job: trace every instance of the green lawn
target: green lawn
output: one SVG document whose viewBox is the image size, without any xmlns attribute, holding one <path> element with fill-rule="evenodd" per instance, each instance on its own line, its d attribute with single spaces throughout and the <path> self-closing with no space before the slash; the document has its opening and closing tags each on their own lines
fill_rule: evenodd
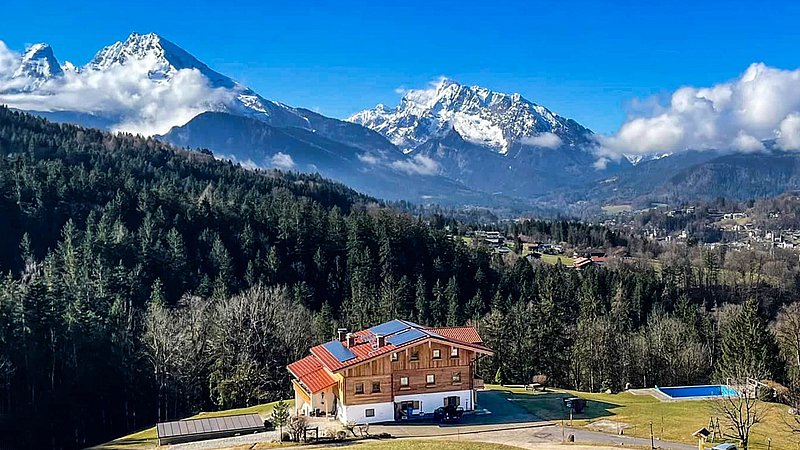
<svg viewBox="0 0 800 450">
<path fill-rule="evenodd" d="M 95 449 L 112 450 L 120 450 L 127 449 L 131 450 L 150 449 L 157 447 L 157 436 L 155 426 L 148 428 L 95 447 Z M 190 418 L 208 418 L 229 416 L 233 415 L 257 413 L 263 417 L 269 415 L 277 402 L 273 402 L 250 407 L 218 411 L 202 412 Z M 294 400 L 288 400 L 287 402 L 292 408 L 294 404 Z"/>
<path fill-rule="evenodd" d="M 514 447 L 505 445 L 479 442 L 432 440 L 391 440 L 364 442 L 357 445 L 353 449 L 360 450 L 438 450 L 447 449 L 470 450 L 518 450 L 518 447 Z"/>
<path fill-rule="evenodd" d="M 560 261 L 562 265 L 568 266 L 572 266 L 574 262 L 574 258 L 569 257 L 564 255 L 557 255 L 541 254 L 541 261 L 547 264 L 555 265 Z"/>
<path fill-rule="evenodd" d="M 630 393 L 610 394 L 602 394 L 563 390 L 556 390 L 544 393 L 534 393 L 520 389 L 513 389 L 497 386 L 489 386 L 489 388 L 511 391 L 513 401 L 539 417 L 558 422 L 569 419 L 568 410 L 563 404 L 563 398 L 567 396 L 577 396 L 589 400 L 583 414 L 574 416 L 573 426 L 582 427 L 601 419 L 632 425 L 633 428 L 625 430 L 626 434 L 641 437 L 649 437 L 649 425 L 652 421 L 655 436 L 666 440 L 696 444 L 697 440 L 691 436 L 693 432 L 708 425 L 712 412 L 710 400 L 663 402 L 649 395 L 635 395 Z M 770 410 L 764 423 L 755 426 L 751 438 L 750 450 L 767 449 L 767 439 L 772 438 L 771 448 L 777 450 L 796 450 L 800 444 L 800 436 L 792 436 L 784 420 L 788 408 L 782 405 L 768 404 Z M 725 428 L 724 419 L 720 417 L 723 434 L 728 432 Z"/>
</svg>

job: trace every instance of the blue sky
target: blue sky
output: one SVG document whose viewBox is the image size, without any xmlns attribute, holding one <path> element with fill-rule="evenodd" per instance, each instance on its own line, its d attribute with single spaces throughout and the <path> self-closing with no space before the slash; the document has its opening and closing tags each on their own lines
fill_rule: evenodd
<svg viewBox="0 0 800 450">
<path fill-rule="evenodd" d="M 800 6 L 792 2 L 568 2 L 448 2 L 407 0 L 400 2 L 328 2 L 142 1 L 119 3 L 88 1 L 76 5 L 63 1 L 11 1 L 5 3 L 0 20 L 0 39 L 17 52 L 33 42 L 50 42 L 58 58 L 83 65 L 101 47 L 125 38 L 131 31 L 160 33 L 219 71 L 247 84 L 267 98 L 313 109 L 339 118 L 381 102 L 394 106 L 398 100 L 397 88 L 418 88 L 443 75 L 468 84 L 478 84 L 498 91 L 515 92 L 600 132 L 615 132 L 627 116 L 634 99 L 663 96 L 684 85 L 707 86 L 738 77 L 752 62 L 763 62 L 772 67 L 791 70 L 799 67 L 800 28 L 796 24 Z"/>
</svg>

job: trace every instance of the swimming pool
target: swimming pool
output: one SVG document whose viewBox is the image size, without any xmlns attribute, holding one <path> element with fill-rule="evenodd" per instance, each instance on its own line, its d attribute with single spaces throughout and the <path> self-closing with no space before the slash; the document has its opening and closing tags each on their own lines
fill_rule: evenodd
<svg viewBox="0 0 800 450">
<path fill-rule="evenodd" d="M 703 398 L 726 397 L 737 395 L 736 391 L 727 385 L 700 385 L 696 386 L 656 387 L 656 389 L 672 399 L 698 399 Z"/>
</svg>

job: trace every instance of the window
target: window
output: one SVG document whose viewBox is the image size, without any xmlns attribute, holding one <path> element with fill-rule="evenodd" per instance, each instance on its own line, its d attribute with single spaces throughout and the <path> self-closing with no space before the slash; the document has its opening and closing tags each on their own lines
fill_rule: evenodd
<svg viewBox="0 0 800 450">
<path fill-rule="evenodd" d="M 402 411 L 407 411 L 409 408 L 413 410 L 419 410 L 420 408 L 420 402 L 418 401 L 404 401 L 400 403 L 401 412 Z"/>
<path fill-rule="evenodd" d="M 449 397 L 445 397 L 444 400 L 444 406 L 447 407 L 449 406 L 456 407 L 460 406 L 460 397 L 456 396 L 453 396 Z"/>
<path fill-rule="evenodd" d="M 435 359 L 440 359 L 441 357 L 441 350 L 439 349 L 433 349 L 432 352 L 432 358 Z"/>
<path fill-rule="evenodd" d="M 362 383 L 356 383 L 355 386 L 355 394 L 363 394 L 364 392 L 364 384 Z"/>
<path fill-rule="evenodd" d="M 462 382 L 461 381 L 461 373 L 459 372 L 454 372 L 452 376 L 452 381 L 454 384 Z"/>
<path fill-rule="evenodd" d="M 393 352 L 391 355 L 391 361 L 398 361 L 398 359 L 399 357 L 397 352 Z"/>
<path fill-rule="evenodd" d="M 365 416 L 368 417 L 374 417 L 375 415 L 375 410 L 372 408 L 365 410 Z"/>
<path fill-rule="evenodd" d="M 435 375 L 433 374 L 428 374 L 426 377 L 426 384 L 431 385 L 435 384 Z"/>
<path fill-rule="evenodd" d="M 410 353 L 410 360 L 413 361 L 418 361 L 419 359 L 419 351 L 417 350 L 412 350 Z"/>
<path fill-rule="evenodd" d="M 409 378 L 406 376 L 402 376 L 404 377 L 400 377 L 400 387 L 408 387 L 409 385 Z"/>
<path fill-rule="evenodd" d="M 457 358 L 459 355 L 459 349 L 455 347 L 452 347 L 451 350 L 450 357 L 453 358 Z"/>
<path fill-rule="evenodd" d="M 380 382 L 373 382 L 372 385 L 372 393 L 379 393 L 381 390 L 380 386 Z"/>
</svg>

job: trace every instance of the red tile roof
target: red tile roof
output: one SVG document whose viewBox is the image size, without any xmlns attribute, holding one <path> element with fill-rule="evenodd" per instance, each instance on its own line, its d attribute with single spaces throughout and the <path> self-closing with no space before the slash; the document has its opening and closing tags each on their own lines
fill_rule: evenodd
<svg viewBox="0 0 800 450">
<path fill-rule="evenodd" d="M 312 355 L 317 358 L 331 371 L 336 371 L 348 366 L 354 365 L 372 358 L 381 355 L 391 352 L 398 348 L 391 344 L 387 343 L 383 346 L 377 349 L 373 348 L 370 342 L 365 340 L 363 334 L 356 334 L 360 337 L 356 340 L 356 344 L 348 349 L 356 355 L 356 357 L 347 361 L 341 362 L 332 355 L 321 345 L 316 346 L 311 348 Z"/>
<path fill-rule="evenodd" d="M 477 330 L 474 326 L 460 326 L 456 327 L 439 327 L 427 328 L 445 338 L 471 344 L 482 344 L 483 342 Z"/>
<path fill-rule="evenodd" d="M 297 377 L 313 394 L 337 383 L 335 379 L 325 370 L 319 360 L 315 356 L 311 355 L 288 365 L 288 370 Z"/>
<path fill-rule="evenodd" d="M 384 355 L 429 339 L 439 340 L 472 348 L 482 353 L 493 353 L 490 349 L 483 345 L 482 340 L 474 326 L 452 327 L 422 327 L 410 322 L 394 321 L 406 326 L 403 330 L 410 328 L 415 328 L 427 333 L 422 337 L 396 346 L 388 342 L 379 348 L 374 348 L 373 343 L 375 336 L 369 329 L 355 332 L 356 340 L 355 345 L 348 348 L 356 357 L 345 361 L 340 361 L 321 344 L 311 348 L 311 356 L 289 365 L 289 370 L 296 376 L 301 377 L 297 372 L 304 367 L 311 369 L 310 364 L 317 364 L 321 367 L 325 367 L 331 372 L 336 372 L 346 367 L 356 365 L 379 356 Z M 313 359 L 315 363 L 305 362 L 309 358 Z M 395 334 L 401 331 L 389 334 Z"/>
</svg>

